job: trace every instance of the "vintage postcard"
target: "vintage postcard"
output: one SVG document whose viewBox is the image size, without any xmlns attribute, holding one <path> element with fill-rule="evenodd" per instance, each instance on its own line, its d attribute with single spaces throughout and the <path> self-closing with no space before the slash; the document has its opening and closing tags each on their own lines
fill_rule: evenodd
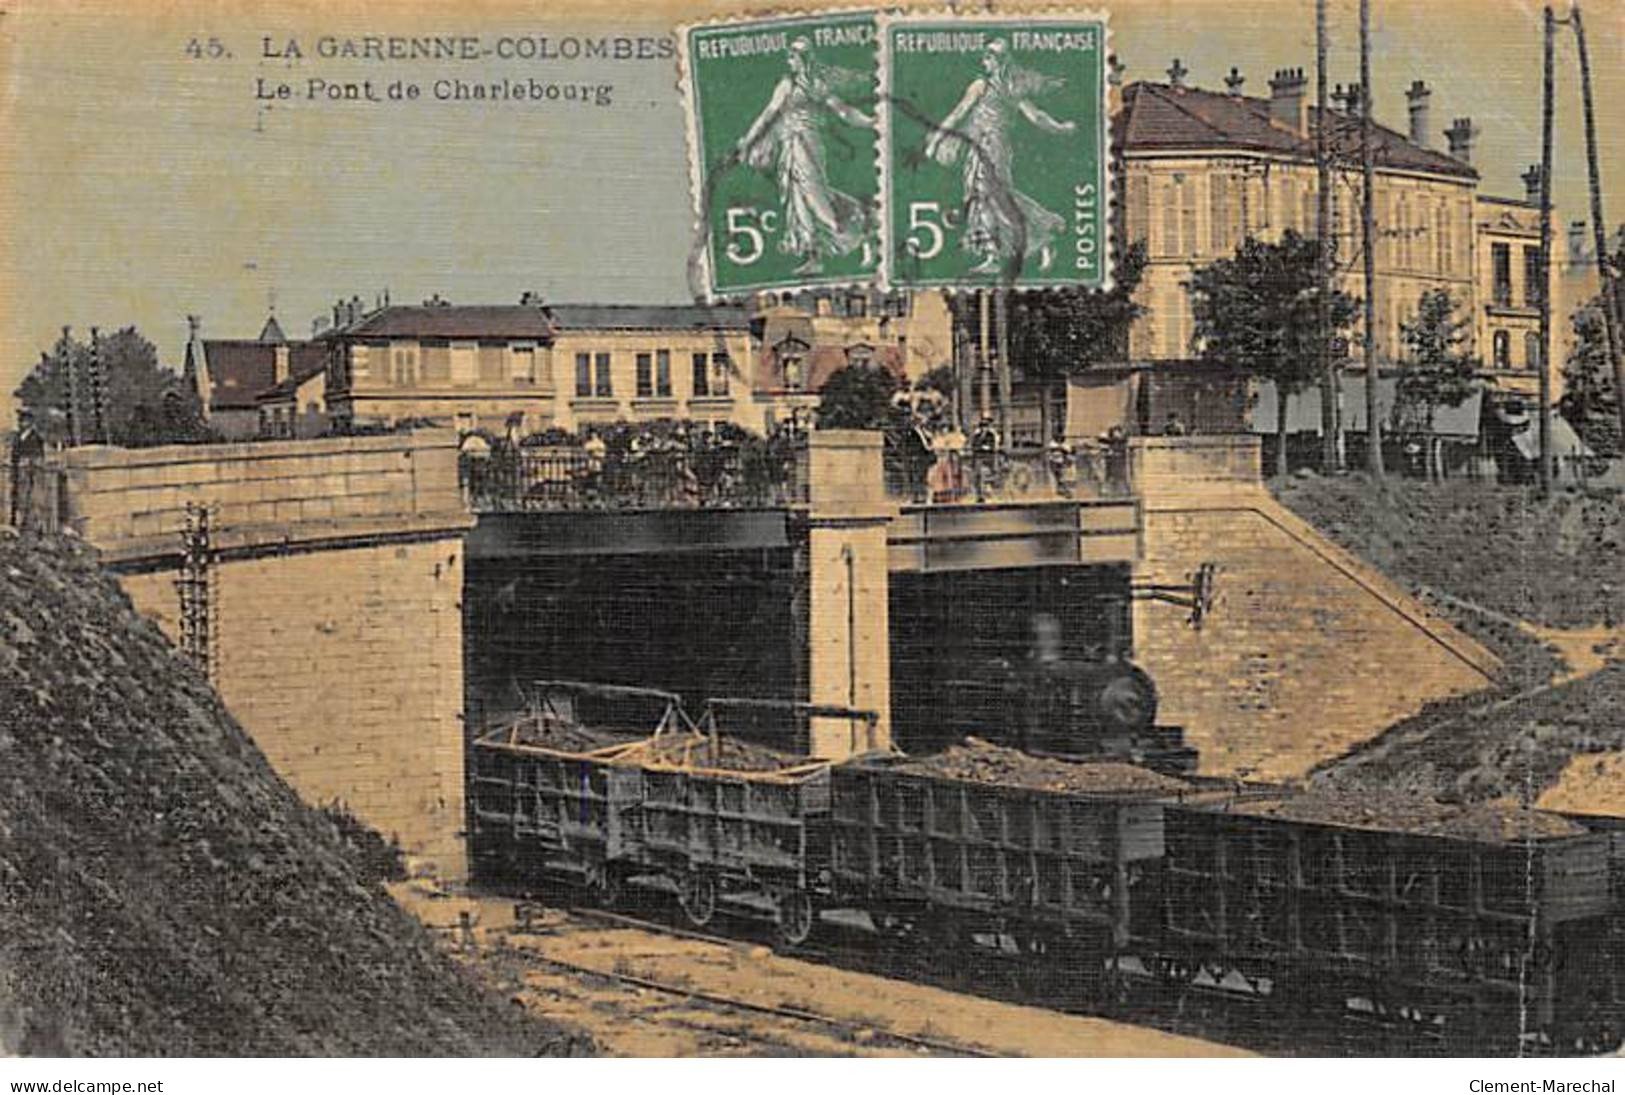
<svg viewBox="0 0 1625 1095">
<path fill-rule="evenodd" d="M 0 13 L 0 1078 L 15 1091 L 145 1094 L 220 1088 L 741 1082 L 627 1058 L 816 1058 L 760 1073 L 775 1085 L 1079 1084 L 1077 1069 L 1014 1059 L 1096 1057 L 1089 1084 L 1211 1087 L 1207 1058 L 1236 1057 L 1235 1085 L 1366 1092 L 1396 1082 L 1481 1093 L 1613 1092 L 1625 1020 L 1625 11 L 1620 0 L 1179 0 L 883 5 L 365 0 L 21 0 Z M 934 1060 L 1000 1058 L 985 1077 Z"/>
</svg>

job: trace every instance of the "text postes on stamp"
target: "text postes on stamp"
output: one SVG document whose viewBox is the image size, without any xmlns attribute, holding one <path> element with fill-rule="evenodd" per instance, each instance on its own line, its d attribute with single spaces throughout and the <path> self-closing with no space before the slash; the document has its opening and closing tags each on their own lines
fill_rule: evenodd
<svg viewBox="0 0 1625 1095">
<path fill-rule="evenodd" d="M 681 36 L 692 178 L 700 239 L 696 247 L 699 287 L 710 296 L 875 281 L 881 255 L 879 241 L 876 19 L 872 13 L 861 12 L 688 27 Z"/>
<path fill-rule="evenodd" d="M 886 245 L 891 283 L 907 287 L 1001 285 L 1023 289 L 1075 285 L 1104 288 L 1109 284 L 1105 48 L 1105 16 L 899 17 L 885 22 L 882 45 L 888 92 L 888 143 L 885 153 L 889 203 Z"/>
</svg>

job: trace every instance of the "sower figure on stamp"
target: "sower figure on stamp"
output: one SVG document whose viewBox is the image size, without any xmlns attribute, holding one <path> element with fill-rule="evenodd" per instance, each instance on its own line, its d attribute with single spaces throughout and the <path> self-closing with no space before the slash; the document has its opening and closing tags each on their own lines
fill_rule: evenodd
<svg viewBox="0 0 1625 1095">
<path fill-rule="evenodd" d="M 844 256 L 861 247 L 864 267 L 872 266 L 875 256 L 869 212 L 861 201 L 833 187 L 828 181 L 821 128 L 827 113 L 855 127 L 876 128 L 876 119 L 845 102 L 838 92 L 866 81 L 864 74 L 821 63 L 813 56 L 808 38 L 798 37 L 787 52 L 787 73 L 779 79 L 768 103 L 737 144 L 743 163 L 774 176 L 783 208 L 784 230 L 778 244 L 782 252 L 803 257 L 796 274 L 819 273 L 825 257 Z"/>
<path fill-rule="evenodd" d="M 1054 260 L 1052 239 L 1065 231 L 1065 220 L 1015 188 L 1011 131 L 1015 112 L 1040 129 L 1056 135 L 1075 132 L 1076 122 L 1057 120 L 1031 102 L 1029 95 L 1063 86 L 1063 80 L 1011 65 L 1004 40 L 994 40 L 987 45 L 981 60 L 984 75 L 973 80 L 957 105 L 933 132 L 925 145 L 925 155 L 946 166 L 960 160 L 963 183 L 964 249 L 981 258 L 973 273 L 994 273 L 1001 261 L 1037 257 L 1039 270 L 1047 270 Z"/>
</svg>

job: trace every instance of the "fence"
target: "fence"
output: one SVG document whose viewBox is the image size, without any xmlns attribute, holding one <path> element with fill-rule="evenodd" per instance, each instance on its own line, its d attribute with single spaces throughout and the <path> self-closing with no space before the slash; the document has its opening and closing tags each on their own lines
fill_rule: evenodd
<svg viewBox="0 0 1625 1095">
<path fill-rule="evenodd" d="M 582 448 L 499 448 L 488 453 L 464 452 L 460 462 L 462 486 L 471 506 L 479 512 L 768 507 L 794 504 L 797 500 L 796 449 L 763 445 L 657 449 L 638 452 L 595 452 Z"/>
</svg>

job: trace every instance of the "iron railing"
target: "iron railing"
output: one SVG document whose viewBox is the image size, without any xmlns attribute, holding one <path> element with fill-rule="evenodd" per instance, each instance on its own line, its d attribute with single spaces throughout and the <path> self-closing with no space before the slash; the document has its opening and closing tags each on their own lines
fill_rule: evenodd
<svg viewBox="0 0 1625 1095">
<path fill-rule="evenodd" d="M 893 498 L 904 503 L 931 504 L 1025 502 L 1082 498 L 1111 498 L 1129 494 L 1127 446 L 1115 450 L 1107 444 L 1080 444 L 1058 453 L 1036 448 L 1020 448 L 989 453 L 961 452 L 926 453 L 893 445 L 888 438 L 885 467 L 887 493 Z"/>
<path fill-rule="evenodd" d="M 475 512 L 552 511 L 775 507 L 797 502 L 796 449 L 763 445 L 657 449 L 638 452 L 596 452 L 583 448 L 502 448 L 486 453 L 464 453 L 460 462 L 462 487 Z"/>
</svg>

